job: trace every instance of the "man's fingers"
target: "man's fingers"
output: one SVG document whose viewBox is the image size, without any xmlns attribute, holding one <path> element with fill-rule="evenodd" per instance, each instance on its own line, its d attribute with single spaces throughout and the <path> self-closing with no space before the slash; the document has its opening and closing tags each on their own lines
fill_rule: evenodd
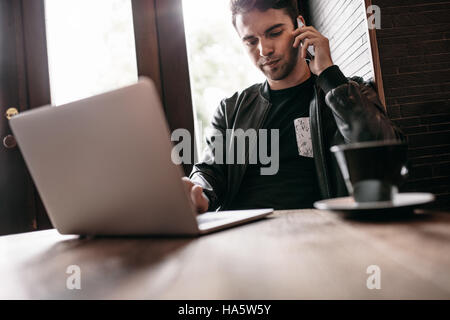
<svg viewBox="0 0 450 320">
<path fill-rule="evenodd" d="M 304 27 L 298 28 L 296 29 L 292 32 L 294 36 L 297 36 L 302 34 L 306 32 L 311 32 L 315 34 L 320 34 L 314 27 L 310 26 L 306 26 Z"/>
<path fill-rule="evenodd" d="M 297 48 L 300 45 L 301 41 L 305 40 L 306 38 L 311 39 L 317 38 L 318 36 L 318 35 L 312 32 L 308 31 L 308 32 L 303 33 L 300 35 L 296 37 L 294 42 L 293 47 Z"/>
<path fill-rule="evenodd" d="M 296 39 L 298 39 L 303 40 L 307 38 L 311 39 L 320 37 L 320 34 L 319 34 L 309 31 L 306 32 L 301 34 L 296 37 Z"/>
<path fill-rule="evenodd" d="M 301 49 L 302 54 L 302 58 L 306 58 L 307 54 L 306 52 L 307 50 L 310 45 L 313 45 L 314 41 L 309 39 L 308 39 L 306 40 L 305 40 Z"/>
<path fill-rule="evenodd" d="M 294 41 L 293 46 L 295 48 L 299 47 L 301 41 L 302 40 L 298 38 L 300 37 L 296 37 Z"/>
<path fill-rule="evenodd" d="M 192 188 L 191 197 L 194 204 L 198 212 L 201 213 L 206 212 L 208 208 L 209 204 L 207 199 L 204 195 L 203 192 L 203 188 L 197 185 Z"/>
<path fill-rule="evenodd" d="M 196 209 L 199 213 L 203 213 L 207 211 L 209 206 L 209 201 L 206 197 L 203 192 L 203 188 L 200 186 L 194 184 L 189 178 L 183 176 L 182 180 L 185 187 L 187 191 L 191 198 L 191 201 Z"/>
<path fill-rule="evenodd" d="M 189 178 L 185 177 L 183 177 L 182 180 L 183 181 L 185 185 L 192 186 L 190 187 L 194 186 L 194 184 Z"/>
<path fill-rule="evenodd" d="M 185 177 L 182 178 L 183 184 L 187 192 L 190 193 L 194 185 L 194 184 L 189 178 Z"/>
</svg>

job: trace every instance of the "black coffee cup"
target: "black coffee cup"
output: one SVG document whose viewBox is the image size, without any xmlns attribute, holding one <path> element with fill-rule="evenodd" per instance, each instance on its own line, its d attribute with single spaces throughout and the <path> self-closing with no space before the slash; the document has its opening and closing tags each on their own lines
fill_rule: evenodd
<svg viewBox="0 0 450 320">
<path fill-rule="evenodd" d="M 381 141 L 365 142 L 334 146 L 330 149 L 334 154 L 346 184 L 349 194 L 353 195 L 355 202 L 368 202 L 391 201 L 396 193 L 398 193 L 398 187 L 405 181 L 408 174 L 407 159 L 407 144 L 403 142 L 394 140 Z"/>
</svg>

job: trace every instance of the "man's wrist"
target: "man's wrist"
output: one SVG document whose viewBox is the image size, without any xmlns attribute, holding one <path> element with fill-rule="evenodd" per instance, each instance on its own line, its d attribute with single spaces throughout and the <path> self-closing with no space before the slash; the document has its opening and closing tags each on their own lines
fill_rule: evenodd
<svg viewBox="0 0 450 320">
<path fill-rule="evenodd" d="M 317 72 L 317 76 L 319 76 L 326 70 L 334 65 L 333 63 L 330 63 L 328 64 L 323 67 Z"/>
<path fill-rule="evenodd" d="M 340 85 L 348 83 L 348 79 L 345 76 L 341 71 L 337 65 L 332 65 L 321 72 L 319 76 L 317 81 L 319 85 L 325 93 L 326 94 L 332 90 L 340 86 Z"/>
</svg>

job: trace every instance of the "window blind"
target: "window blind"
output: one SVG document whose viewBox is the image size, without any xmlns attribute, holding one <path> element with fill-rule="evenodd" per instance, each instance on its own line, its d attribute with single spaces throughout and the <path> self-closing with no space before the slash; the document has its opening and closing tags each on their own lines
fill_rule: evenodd
<svg viewBox="0 0 450 320">
<path fill-rule="evenodd" d="M 309 2 L 312 25 L 320 32 L 330 40 L 330 45 L 332 56 L 334 63 L 340 67 L 343 72 L 347 77 L 358 76 L 362 77 L 366 80 L 374 80 L 374 71 L 366 12 L 365 4 L 365 0 L 312 0 Z"/>
</svg>

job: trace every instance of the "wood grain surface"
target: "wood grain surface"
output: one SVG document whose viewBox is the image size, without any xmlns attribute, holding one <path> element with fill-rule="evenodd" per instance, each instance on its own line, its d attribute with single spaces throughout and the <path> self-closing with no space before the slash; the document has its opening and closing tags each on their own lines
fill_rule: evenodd
<svg viewBox="0 0 450 320">
<path fill-rule="evenodd" d="M 80 238 L 76 236 L 63 236 L 54 230 L 0 237 L 0 298 L 5 299 L 450 299 L 450 215 L 446 213 L 419 211 L 414 215 L 403 218 L 353 220 L 335 213 L 314 210 L 279 211 L 263 220 L 198 238 Z M 81 268 L 81 290 L 66 289 L 67 269 L 72 264 Z M 370 265 L 379 265 L 381 272 L 381 289 L 369 290 L 365 284 L 370 275 L 365 272 Z"/>
</svg>

